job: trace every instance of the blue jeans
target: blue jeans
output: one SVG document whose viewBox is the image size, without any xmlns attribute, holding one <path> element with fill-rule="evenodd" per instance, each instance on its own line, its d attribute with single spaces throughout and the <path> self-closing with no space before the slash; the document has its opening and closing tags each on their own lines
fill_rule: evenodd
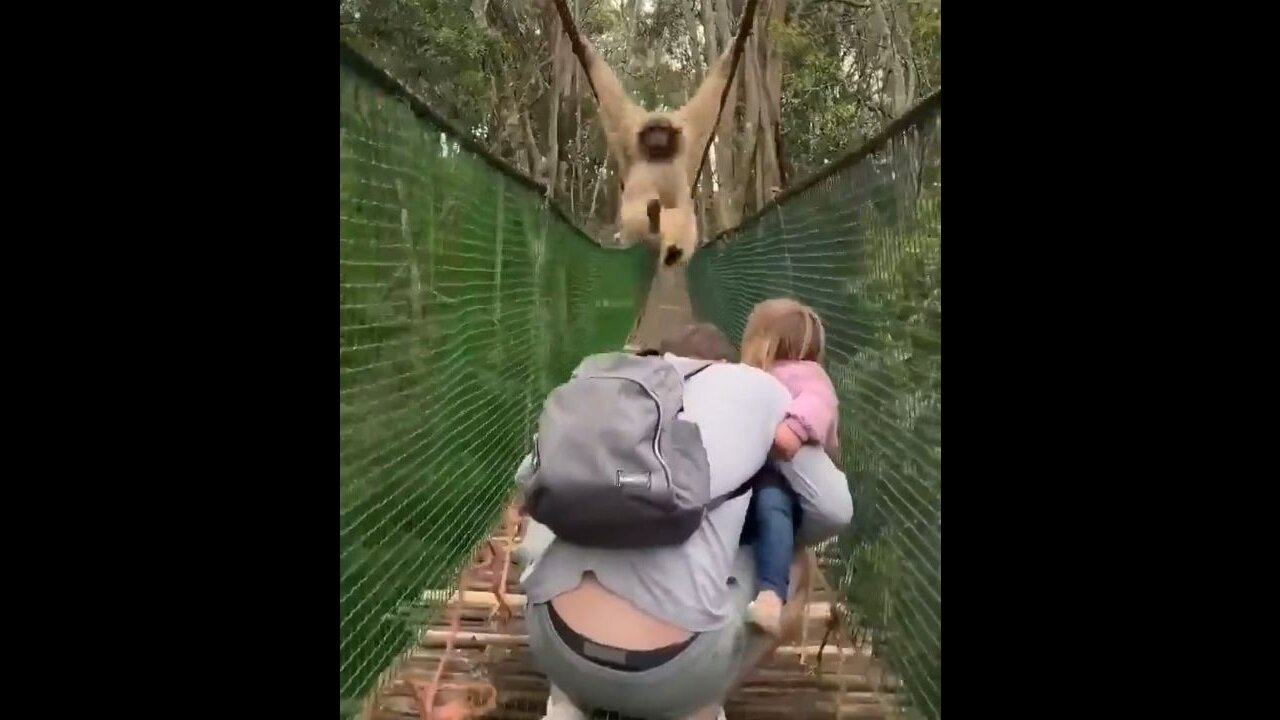
<svg viewBox="0 0 1280 720">
<path fill-rule="evenodd" d="M 752 544 L 757 573 L 757 592 L 772 590 L 785 602 L 788 592 L 790 567 L 794 551 L 796 528 L 799 522 L 800 508 L 795 494 L 784 477 L 772 465 L 768 465 L 757 474 L 741 544 Z"/>
</svg>

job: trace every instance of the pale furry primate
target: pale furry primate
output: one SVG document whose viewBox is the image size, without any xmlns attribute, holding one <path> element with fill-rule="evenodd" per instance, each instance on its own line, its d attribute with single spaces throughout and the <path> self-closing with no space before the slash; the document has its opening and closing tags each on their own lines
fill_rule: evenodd
<svg viewBox="0 0 1280 720">
<path fill-rule="evenodd" d="M 626 94 L 615 74 L 587 41 L 582 39 L 584 61 L 598 100 L 601 119 L 610 151 L 616 157 L 622 179 L 618 232 L 624 242 L 657 241 L 663 264 L 669 266 L 688 261 L 697 247 L 697 223 L 691 187 L 700 167 L 704 149 L 717 121 L 720 99 L 729 79 L 732 57 L 731 46 L 710 69 L 700 87 L 683 107 L 669 113 L 645 111 Z"/>
</svg>

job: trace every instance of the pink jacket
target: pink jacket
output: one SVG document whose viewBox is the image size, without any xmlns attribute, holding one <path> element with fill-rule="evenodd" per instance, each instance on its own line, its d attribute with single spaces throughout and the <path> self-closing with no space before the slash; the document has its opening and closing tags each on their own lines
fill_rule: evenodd
<svg viewBox="0 0 1280 720">
<path fill-rule="evenodd" d="M 820 364 L 808 361 L 781 361 L 775 364 L 771 372 L 791 393 L 792 401 L 785 421 L 790 429 L 806 444 L 820 444 L 829 452 L 834 452 L 838 446 L 837 426 L 838 422 L 838 401 L 832 381 Z"/>
</svg>

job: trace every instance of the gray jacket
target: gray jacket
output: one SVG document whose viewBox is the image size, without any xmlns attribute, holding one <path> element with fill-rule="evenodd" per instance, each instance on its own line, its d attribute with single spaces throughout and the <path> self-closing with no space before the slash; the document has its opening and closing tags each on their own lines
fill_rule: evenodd
<svg viewBox="0 0 1280 720">
<path fill-rule="evenodd" d="M 581 547 L 553 539 L 540 526 L 520 548 L 525 560 L 542 555 L 523 580 L 529 604 L 543 603 L 577 586 L 585 572 L 593 572 L 602 585 L 650 615 L 695 633 L 718 629 L 730 619 L 726 584 L 738 546 L 750 498 L 749 492 L 714 509 L 690 539 L 680 546 L 623 550 Z M 766 461 L 777 426 L 782 422 L 791 399 L 787 390 L 768 373 L 741 364 L 717 364 L 693 376 L 685 385 L 683 418 L 698 424 L 710 463 L 712 496 L 725 494 L 749 480 Z M 805 445 L 792 461 L 777 464 L 797 494 L 803 512 L 797 538 L 808 546 L 843 531 L 852 519 L 852 503 L 847 479 L 820 448 Z M 516 472 L 516 480 L 523 488 L 530 478 L 532 457 L 526 457 Z M 682 369 L 696 362 L 668 354 L 667 358 Z"/>
</svg>

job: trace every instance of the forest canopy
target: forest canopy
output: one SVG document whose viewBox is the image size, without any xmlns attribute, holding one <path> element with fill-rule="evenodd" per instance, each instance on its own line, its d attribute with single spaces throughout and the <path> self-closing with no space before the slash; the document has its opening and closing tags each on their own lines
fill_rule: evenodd
<svg viewBox="0 0 1280 720">
<path fill-rule="evenodd" d="M 940 0 L 762 0 L 727 106 L 699 193 L 710 233 L 733 226 L 790 184 L 858 145 L 940 86 Z M 597 238 L 612 232 L 618 183 L 596 117 L 595 100 L 563 33 L 552 0 L 342 0 L 340 22 L 342 38 L 382 66 L 459 127 L 470 132 L 493 152 L 553 189 L 554 199 Z M 732 41 L 745 0 L 568 0 L 580 29 L 596 46 L 640 104 L 654 109 L 679 107 L 701 79 L 704 70 Z"/>
</svg>

